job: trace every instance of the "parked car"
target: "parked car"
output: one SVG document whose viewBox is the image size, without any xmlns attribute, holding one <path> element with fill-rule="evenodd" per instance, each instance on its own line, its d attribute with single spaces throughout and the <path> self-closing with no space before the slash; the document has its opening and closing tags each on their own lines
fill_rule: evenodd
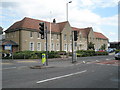
<svg viewBox="0 0 120 90">
<path fill-rule="evenodd" d="M 114 48 L 110 48 L 106 51 L 109 53 L 111 53 L 115 51 L 115 49 Z"/>
<path fill-rule="evenodd" d="M 115 58 L 116 60 L 120 60 L 120 52 L 119 52 L 115 54 Z"/>
</svg>

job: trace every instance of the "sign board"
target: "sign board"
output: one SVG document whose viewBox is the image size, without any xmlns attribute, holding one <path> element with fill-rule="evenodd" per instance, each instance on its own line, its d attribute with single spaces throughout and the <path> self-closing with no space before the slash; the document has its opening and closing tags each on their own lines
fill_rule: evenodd
<svg viewBox="0 0 120 90">
<path fill-rule="evenodd" d="M 6 50 L 12 50 L 12 45 L 5 45 L 4 48 Z"/>
</svg>

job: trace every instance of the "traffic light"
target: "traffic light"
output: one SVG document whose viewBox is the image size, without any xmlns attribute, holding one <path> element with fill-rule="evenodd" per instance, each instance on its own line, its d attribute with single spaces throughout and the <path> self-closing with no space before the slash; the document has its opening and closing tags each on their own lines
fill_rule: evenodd
<svg viewBox="0 0 120 90">
<path fill-rule="evenodd" d="M 77 41 L 78 37 L 78 31 L 74 31 L 74 41 Z"/>
<path fill-rule="evenodd" d="M 45 23 L 44 22 L 40 22 L 39 24 L 40 26 L 39 30 L 40 28 L 40 32 L 39 32 L 41 35 L 41 39 L 44 39 L 44 28 L 45 30 L 44 26 L 45 28 Z"/>
</svg>

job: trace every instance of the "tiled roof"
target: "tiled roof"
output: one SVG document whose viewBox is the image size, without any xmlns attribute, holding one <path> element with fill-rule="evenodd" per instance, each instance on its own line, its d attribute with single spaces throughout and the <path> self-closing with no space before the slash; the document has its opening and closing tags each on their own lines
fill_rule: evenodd
<svg viewBox="0 0 120 90">
<path fill-rule="evenodd" d="M 84 28 L 77 28 L 73 27 L 71 28 L 75 31 L 79 31 L 79 33 L 82 32 L 80 33 L 84 36 L 82 37 L 87 37 L 89 33 L 90 29 L 92 29 L 92 27 Z M 108 39 L 108 38 L 101 33 L 97 32 L 94 32 L 95 37 L 97 38 Z"/>
<path fill-rule="evenodd" d="M 22 28 L 27 29 L 33 29 L 35 31 L 39 31 L 39 23 L 41 22 L 45 22 L 47 26 L 47 29 L 50 30 L 50 22 L 39 20 L 26 17 L 24 19 L 15 23 L 10 27 L 6 30 L 7 31 L 5 32 L 10 31 L 13 29 L 18 29 Z M 62 22 L 60 23 L 51 23 L 51 31 L 54 32 L 61 32 L 63 28 L 67 22 Z"/>
<path fill-rule="evenodd" d="M 109 39 L 101 33 L 97 32 L 94 32 L 96 38 Z"/>
<path fill-rule="evenodd" d="M 7 40 L 3 39 L 2 41 L 2 45 L 19 45 L 17 43 L 11 40 Z"/>
</svg>

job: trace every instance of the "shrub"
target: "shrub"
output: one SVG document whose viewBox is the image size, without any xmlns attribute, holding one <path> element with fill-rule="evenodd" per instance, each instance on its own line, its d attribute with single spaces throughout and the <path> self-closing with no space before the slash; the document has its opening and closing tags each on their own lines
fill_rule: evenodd
<svg viewBox="0 0 120 90">
<path fill-rule="evenodd" d="M 119 52 L 120 52 L 120 49 L 116 49 L 118 50 L 115 50 L 115 54 Z"/>
<path fill-rule="evenodd" d="M 81 56 L 83 57 L 90 56 L 94 56 L 95 55 L 95 51 L 93 50 L 78 50 L 77 53 L 78 55 L 76 56 L 80 56 L 79 57 Z"/>
<path fill-rule="evenodd" d="M 104 51 L 103 52 L 97 51 L 96 50 L 95 55 L 108 55 L 108 52 Z"/>
<path fill-rule="evenodd" d="M 42 57 L 42 53 L 45 53 L 46 55 L 46 51 L 19 51 L 21 52 L 17 52 L 13 54 L 13 58 L 16 59 L 41 59 Z M 59 58 L 61 56 L 57 53 L 59 52 L 53 51 L 49 52 L 48 50 L 48 58 Z"/>
</svg>

